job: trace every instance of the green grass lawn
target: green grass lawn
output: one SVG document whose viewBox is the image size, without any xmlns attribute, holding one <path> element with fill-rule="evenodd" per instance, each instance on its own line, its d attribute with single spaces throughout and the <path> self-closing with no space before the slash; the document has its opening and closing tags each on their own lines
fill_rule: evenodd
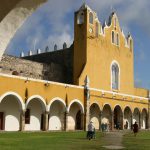
<svg viewBox="0 0 150 150">
<path fill-rule="evenodd" d="M 107 145 L 107 141 L 103 141 L 102 134 L 103 133 L 97 132 L 96 135 L 96 139 L 90 140 L 86 139 L 86 132 L 1 132 L 0 135 L 0 150 L 101 150 L 105 149 L 101 147 L 104 145 Z M 124 149 L 135 150 L 149 150 L 150 148 L 150 132 L 146 131 L 148 132 L 139 132 L 136 138 L 132 133 L 128 133 L 124 135 L 123 140 L 123 146 L 127 148 Z"/>
<path fill-rule="evenodd" d="M 141 131 L 136 135 L 138 136 L 134 137 L 133 133 L 129 133 L 124 136 L 123 141 L 123 145 L 127 148 L 125 149 L 134 150 L 150 150 L 150 131 Z"/>
<path fill-rule="evenodd" d="M 4 132 L 0 133 L 0 150 L 98 150 L 103 148 L 100 148 L 102 143 L 100 140 L 102 135 L 101 134 L 99 131 L 96 136 L 97 136 L 96 139 L 90 140 L 86 139 L 86 132 L 8 132 L 2 133 Z"/>
</svg>

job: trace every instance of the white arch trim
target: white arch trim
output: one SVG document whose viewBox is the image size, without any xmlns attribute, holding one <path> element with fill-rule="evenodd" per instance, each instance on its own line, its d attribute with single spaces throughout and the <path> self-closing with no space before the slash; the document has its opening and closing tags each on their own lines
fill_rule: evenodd
<svg viewBox="0 0 150 150">
<path fill-rule="evenodd" d="M 110 67 L 111 81 L 111 90 L 113 90 L 112 85 L 112 68 L 113 64 L 117 64 L 119 69 L 119 78 L 118 81 L 119 79 L 118 83 L 119 81 L 118 86 L 118 90 L 120 90 L 120 73 L 121 71 L 119 63 L 115 60 L 114 59 L 111 63 Z"/>
<path fill-rule="evenodd" d="M 148 110 L 145 108 L 142 108 L 141 112 L 142 114 L 145 109 L 146 113 L 148 113 Z"/>
<path fill-rule="evenodd" d="M 46 111 L 46 102 L 44 98 L 39 95 L 34 95 L 30 97 L 29 97 L 25 105 L 25 107 L 26 109 L 29 103 L 32 99 L 36 99 L 40 100 L 40 103 L 41 101 L 43 105 L 44 103 L 45 109 Z"/>
<path fill-rule="evenodd" d="M 22 110 L 25 110 L 25 103 L 23 101 L 22 97 L 18 94 L 14 92 L 10 91 L 8 92 L 7 92 L 0 96 L 0 103 L 1 103 L 3 99 L 7 96 L 11 95 L 16 97 L 19 101 L 20 104 L 22 108 Z"/>
<path fill-rule="evenodd" d="M 102 110 L 103 112 L 103 110 L 105 106 L 105 105 L 109 105 L 109 106 L 112 112 L 112 109 L 109 103 L 104 103 Z"/>
<path fill-rule="evenodd" d="M 80 100 L 76 99 L 75 99 L 73 100 L 72 100 L 67 109 L 68 113 L 70 110 L 70 108 L 73 103 L 77 103 L 81 106 L 82 110 L 82 113 L 84 113 L 84 107 Z"/>
<path fill-rule="evenodd" d="M 101 111 L 100 107 L 98 103 L 99 102 L 93 102 L 90 106 L 90 107 L 95 104 L 97 105 L 100 111 Z"/>
<path fill-rule="evenodd" d="M 62 103 L 65 107 L 66 109 L 66 104 L 64 100 L 59 97 L 56 97 L 52 99 L 47 106 L 46 110 L 49 111 L 50 111 L 50 108 L 53 102 L 58 101 Z"/>
<path fill-rule="evenodd" d="M 124 107 L 123 112 L 124 112 L 126 108 L 129 108 L 132 114 L 133 112 L 133 111 L 129 105 L 128 105 Z"/>
<path fill-rule="evenodd" d="M 136 107 L 133 109 L 133 114 L 136 109 L 139 111 L 140 114 L 141 112 L 140 108 Z"/>
<path fill-rule="evenodd" d="M 123 108 L 118 104 L 117 104 L 114 106 L 114 110 L 118 105 L 120 107 L 122 112 L 123 112 Z"/>
</svg>

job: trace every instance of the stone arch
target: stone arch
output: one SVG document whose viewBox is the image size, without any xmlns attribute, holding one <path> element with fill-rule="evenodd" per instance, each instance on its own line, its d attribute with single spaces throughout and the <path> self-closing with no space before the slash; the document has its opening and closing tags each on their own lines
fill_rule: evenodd
<svg viewBox="0 0 150 150">
<path fill-rule="evenodd" d="M 0 60 L 1 62 L 1 58 L 9 43 L 15 34 L 17 30 L 21 27 L 24 22 L 36 9 L 38 7 L 42 4 L 46 2 L 48 0 L 30 0 L 30 3 L 25 0 L 14 0 L 12 1 L 6 0 L 2 2 L 1 1 L 0 10 L 2 10 L 0 16 L 0 42 L 1 40 L 0 47 Z"/>
<path fill-rule="evenodd" d="M 56 100 L 59 101 L 66 107 L 66 104 L 64 100 L 59 97 L 56 97 L 52 99 L 49 103 L 47 107 L 47 111 L 49 111 L 52 104 L 52 103 L 56 101 Z"/>
<path fill-rule="evenodd" d="M 44 114 L 46 110 L 46 101 L 41 96 L 37 95 L 34 95 L 30 97 L 29 98 L 26 103 L 26 111 L 27 109 L 30 115 L 29 116 L 29 120 L 27 123 L 25 118 L 25 130 L 44 130 Z M 25 116 L 26 118 L 26 115 Z"/>
<path fill-rule="evenodd" d="M 76 99 L 72 101 L 71 102 L 68 107 L 68 113 L 70 109 L 70 108 L 73 103 L 78 103 L 81 109 L 82 113 L 84 113 L 84 107 L 80 100 Z"/>
<path fill-rule="evenodd" d="M 107 128 L 111 128 L 112 130 L 112 109 L 110 105 L 111 104 L 104 104 L 102 112 L 102 122 L 100 123 L 105 124 L 109 125 L 108 126 Z"/>
<path fill-rule="evenodd" d="M 123 129 L 123 114 L 121 106 L 117 104 L 114 108 L 114 127 L 117 129 Z"/>
<path fill-rule="evenodd" d="M 124 129 L 131 129 L 132 123 L 132 111 L 130 107 L 128 106 L 127 105 L 124 109 Z"/>
<path fill-rule="evenodd" d="M 0 96 L 0 104 L 1 102 L 4 98 L 5 97 L 9 95 L 15 96 L 17 99 L 20 105 L 22 110 L 26 109 L 25 108 L 25 105 L 23 101 L 23 100 L 20 95 L 14 92 L 10 91 L 8 92 L 7 92 Z"/>
<path fill-rule="evenodd" d="M 147 120 L 148 116 L 147 109 L 145 108 L 143 108 L 141 114 L 141 129 L 147 129 L 147 124 L 148 124 Z"/>
<path fill-rule="evenodd" d="M 90 107 L 90 121 L 92 121 L 95 128 L 96 129 L 100 129 L 100 108 L 98 104 L 96 103 L 92 103 Z"/>
<path fill-rule="evenodd" d="M 83 129 L 83 124 L 84 116 L 83 118 L 84 109 L 83 104 L 78 100 L 76 99 L 72 101 L 71 102 L 68 107 L 68 129 L 71 130 L 79 130 Z"/>
<path fill-rule="evenodd" d="M 134 107 L 133 116 L 133 125 L 136 121 L 139 126 L 140 124 L 140 109 L 136 107 L 135 109 Z"/>
<path fill-rule="evenodd" d="M 48 130 L 64 130 L 65 128 L 65 118 L 66 108 L 66 104 L 64 100 L 58 97 L 54 98 L 53 98 L 50 102 L 48 106 L 49 116 L 49 125 Z"/>
<path fill-rule="evenodd" d="M 42 104 L 43 109 L 46 109 L 46 102 L 44 98 L 39 95 L 34 95 L 30 97 L 29 97 L 25 104 L 26 109 L 31 100 L 36 99 Z"/>
<path fill-rule="evenodd" d="M 25 106 L 22 99 L 17 93 L 13 92 L 8 92 L 4 94 L 0 97 L 0 119 L 1 121 L 0 130 L 11 131 L 18 131 L 20 128 L 20 116 L 23 109 L 24 111 Z"/>
</svg>

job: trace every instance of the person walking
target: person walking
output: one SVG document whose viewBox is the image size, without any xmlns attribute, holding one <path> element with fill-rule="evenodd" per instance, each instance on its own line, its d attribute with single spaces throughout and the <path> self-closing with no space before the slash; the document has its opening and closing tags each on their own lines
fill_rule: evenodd
<svg viewBox="0 0 150 150">
<path fill-rule="evenodd" d="M 138 132 L 138 125 L 136 121 L 135 122 L 133 125 L 133 128 L 134 136 L 136 136 Z"/>
<path fill-rule="evenodd" d="M 93 126 L 93 122 L 91 120 L 88 126 L 87 138 L 90 140 L 94 137 L 95 139 L 95 127 Z"/>
</svg>

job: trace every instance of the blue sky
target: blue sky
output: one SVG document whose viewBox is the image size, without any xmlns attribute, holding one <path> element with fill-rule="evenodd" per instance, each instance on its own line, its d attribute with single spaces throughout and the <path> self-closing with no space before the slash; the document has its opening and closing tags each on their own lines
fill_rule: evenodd
<svg viewBox="0 0 150 150">
<path fill-rule="evenodd" d="M 134 72 L 135 84 L 137 87 L 141 87 L 150 89 L 150 61 L 149 63 L 150 49 L 150 0 L 50 0 L 42 6 L 35 12 L 32 14 L 18 31 L 10 43 L 7 48 L 6 53 L 14 55 L 19 56 L 22 50 L 27 55 L 28 50 L 40 49 L 44 50 L 46 46 L 49 46 L 50 50 L 53 50 L 54 44 L 57 44 L 59 49 L 61 49 L 64 42 L 66 42 L 69 47 L 73 40 L 73 33 L 74 29 L 73 25 L 74 19 L 74 11 L 78 10 L 83 3 L 85 1 L 93 10 L 97 12 L 100 22 L 102 23 L 107 20 L 113 8 L 116 12 L 120 22 L 121 27 L 125 33 L 130 32 L 134 40 Z"/>
</svg>

